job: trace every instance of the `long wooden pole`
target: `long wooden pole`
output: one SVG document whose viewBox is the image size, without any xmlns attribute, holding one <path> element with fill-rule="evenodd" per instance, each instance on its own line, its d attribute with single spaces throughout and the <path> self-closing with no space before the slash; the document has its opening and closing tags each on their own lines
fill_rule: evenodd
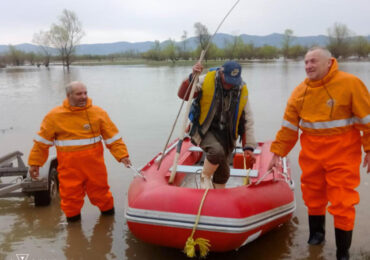
<svg viewBox="0 0 370 260">
<path fill-rule="evenodd" d="M 165 144 L 162 151 L 160 159 L 158 165 L 157 170 L 159 170 L 164 157 L 165 157 L 165 152 L 172 135 L 178 119 L 185 101 L 185 99 L 182 99 L 182 101 L 176 117 L 171 129 L 171 131 Z M 189 82 L 189 86 L 186 91 L 184 97 L 188 96 L 188 93 L 191 88 L 192 85 L 194 81 L 194 77 L 192 77 L 192 79 L 190 83 Z"/>
<path fill-rule="evenodd" d="M 161 154 L 160 160 L 158 164 L 157 170 L 159 170 L 163 159 L 165 155 L 164 153 L 167 147 L 172 135 L 178 119 L 184 103 L 185 102 L 184 98 L 181 103 L 180 107 L 174 122 L 172 126 L 171 131 L 165 144 L 163 150 Z M 215 31 L 207 45 L 204 51 L 204 53 L 205 51 L 204 56 L 205 54 L 209 48 L 212 41 L 217 32 L 223 23 L 234 8 L 239 2 L 241 0 L 238 0 L 229 11 L 225 16 Z M 192 80 L 189 85 L 190 86 L 187 90 L 184 96 L 186 97 L 190 88 L 191 87 L 193 83 L 195 78 L 193 76 Z"/>
<path fill-rule="evenodd" d="M 169 184 L 173 183 L 176 174 L 178 162 L 184 137 L 187 124 L 188 116 L 190 109 L 195 90 L 195 86 L 198 81 L 199 75 L 199 73 L 195 73 L 193 76 L 191 87 L 191 90 L 187 104 L 185 114 L 184 113 L 183 125 L 180 133 L 179 140 L 177 145 L 176 152 L 173 165 L 172 167 L 172 171 L 169 180 Z M 241 0 L 237 0 L 236 2 L 224 17 L 209 41 L 207 46 L 206 49 L 201 52 L 200 58 L 198 62 L 200 63 L 203 61 L 204 57 L 210 46 L 214 37 L 221 26 L 231 12 L 239 2 Z M 162 156 L 161 161 L 163 157 L 163 153 L 162 152 Z M 160 166 L 161 165 L 159 165 L 158 170 Z"/>
<path fill-rule="evenodd" d="M 186 107 L 185 114 L 183 118 L 183 122 L 182 127 L 180 134 L 178 143 L 176 148 L 176 152 L 174 160 L 174 165 L 173 163 L 171 175 L 169 179 L 169 183 L 172 183 L 174 179 L 176 173 L 179 155 L 180 155 L 183 141 L 188 120 L 188 116 L 192 102 L 191 102 L 193 98 L 195 92 L 196 86 L 197 81 L 198 83 L 199 74 L 201 74 L 197 72 L 193 77 L 194 78 L 193 83 L 190 87 L 191 87 L 191 89 L 188 101 Z M 201 53 L 201 54 L 200 58 L 198 62 L 201 63 L 205 55 L 204 49 Z"/>
</svg>

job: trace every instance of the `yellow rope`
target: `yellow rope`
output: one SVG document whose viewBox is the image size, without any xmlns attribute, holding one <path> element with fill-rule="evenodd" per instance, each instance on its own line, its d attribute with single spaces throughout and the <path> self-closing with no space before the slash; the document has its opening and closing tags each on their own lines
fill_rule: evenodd
<svg viewBox="0 0 370 260">
<path fill-rule="evenodd" d="M 193 236 L 196 230 L 200 217 L 201 210 L 203 206 L 206 196 L 208 192 L 209 188 L 207 188 L 204 193 L 199 207 L 195 223 L 191 234 L 187 240 L 184 248 L 184 252 L 188 257 L 193 258 L 195 255 L 195 246 L 197 245 L 199 246 L 200 254 L 201 257 L 205 257 L 208 254 L 210 245 L 209 240 L 202 238 L 193 239 Z"/>
</svg>

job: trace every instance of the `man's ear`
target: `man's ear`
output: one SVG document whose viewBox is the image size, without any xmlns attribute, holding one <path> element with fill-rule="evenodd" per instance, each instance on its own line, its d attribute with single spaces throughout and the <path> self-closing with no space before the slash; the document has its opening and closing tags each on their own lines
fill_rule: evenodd
<svg viewBox="0 0 370 260">
<path fill-rule="evenodd" d="M 328 68 L 330 68 L 331 67 L 333 63 L 333 59 L 331 57 L 328 61 Z"/>
</svg>

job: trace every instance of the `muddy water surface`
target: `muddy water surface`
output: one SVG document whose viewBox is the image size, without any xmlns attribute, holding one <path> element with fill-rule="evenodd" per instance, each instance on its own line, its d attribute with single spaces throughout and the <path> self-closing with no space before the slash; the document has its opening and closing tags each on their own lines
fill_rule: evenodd
<svg viewBox="0 0 370 260">
<path fill-rule="evenodd" d="M 59 67 L 53 67 L 49 69 L 28 67 L 0 69 L 0 156 L 18 150 L 24 153 L 23 159 L 26 161 L 32 145 L 32 139 L 37 131 L 44 115 L 52 108 L 60 104 L 65 97 L 64 85 L 73 80 L 83 81 L 88 87 L 89 95 L 95 104 L 104 108 L 120 130 L 128 147 L 133 164 L 138 168 L 143 165 L 162 149 L 181 103 L 176 96 L 178 86 L 183 78 L 191 71 L 191 67 L 106 66 L 73 66 L 68 74 Z M 48 207 L 34 207 L 33 198 L 14 198 L 0 199 L 0 259 L 17 259 L 22 253 L 32 259 L 188 259 L 180 250 L 150 245 L 135 238 L 129 231 L 125 223 L 124 212 L 128 187 L 133 177 L 132 172 L 116 162 L 107 150 L 105 155 L 109 176 L 109 182 L 115 199 L 116 215 L 112 217 L 101 217 L 98 209 L 90 204 L 87 197 L 83 208 L 81 223 L 67 225 L 57 199 Z M 308 237 L 307 212 L 301 198 L 299 183 L 300 170 L 297 161 L 299 146 L 298 143 L 289 156 L 296 185 L 295 191 L 297 208 L 291 221 L 236 251 L 224 253 L 211 253 L 207 259 L 335 259 L 335 248 L 333 218 L 328 214 L 326 227 L 327 232 L 325 245 L 316 247 L 309 247 L 306 242 Z M 280 126 L 286 102 L 292 90 L 305 76 L 303 62 L 245 63 L 242 74 L 249 88 L 251 105 L 255 116 L 255 128 L 257 140 L 272 140 Z M 352 259 L 370 259 L 370 228 L 368 224 L 370 219 L 370 176 L 361 168 L 361 183 L 358 189 L 362 202 L 356 207 L 357 215 L 351 250 Z M 340 63 L 340 69 L 353 73 L 362 79 L 366 85 L 370 86 L 370 63 L 352 62 Z M 178 127 L 175 131 L 175 137 L 178 132 Z"/>
</svg>

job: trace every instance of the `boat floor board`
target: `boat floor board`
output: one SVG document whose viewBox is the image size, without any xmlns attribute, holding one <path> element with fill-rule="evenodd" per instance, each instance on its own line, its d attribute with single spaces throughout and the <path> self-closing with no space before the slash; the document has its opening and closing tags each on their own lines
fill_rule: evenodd
<svg viewBox="0 0 370 260">
<path fill-rule="evenodd" d="M 191 174 L 193 175 L 188 175 L 186 176 L 181 184 L 181 187 L 194 188 L 199 189 L 200 187 L 200 175 L 194 174 L 195 175 Z M 232 188 L 241 186 L 245 185 L 244 183 L 244 179 L 239 177 L 230 177 L 227 182 L 226 184 L 226 188 Z"/>
<path fill-rule="evenodd" d="M 250 177 L 258 177 L 258 170 L 246 170 L 242 169 L 230 168 L 230 177 L 246 177 L 248 173 L 249 178 Z M 199 166 L 183 165 L 178 165 L 177 168 L 176 172 L 185 173 L 200 174 L 202 170 L 203 166 Z M 172 168 L 169 170 L 172 171 Z"/>
<path fill-rule="evenodd" d="M 192 152 L 203 152 L 203 150 L 198 146 L 193 146 L 188 149 L 188 150 Z M 239 154 L 243 153 L 243 152 L 242 148 L 235 148 L 234 153 L 238 153 Z M 260 149 L 256 149 L 252 152 L 255 154 L 261 154 L 261 150 Z"/>
</svg>

